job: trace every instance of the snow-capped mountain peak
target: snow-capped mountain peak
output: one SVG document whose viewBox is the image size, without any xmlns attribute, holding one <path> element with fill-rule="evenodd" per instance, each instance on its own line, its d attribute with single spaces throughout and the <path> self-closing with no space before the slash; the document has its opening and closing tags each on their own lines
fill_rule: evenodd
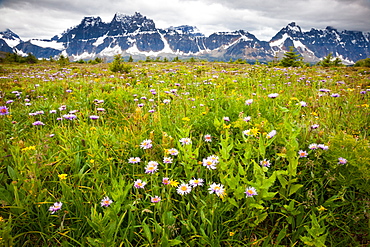
<svg viewBox="0 0 370 247">
<path fill-rule="evenodd" d="M 38 58 L 49 58 L 50 56 L 67 55 L 73 60 L 80 59 L 89 59 L 99 56 L 104 56 L 109 61 L 115 54 L 119 53 L 127 57 L 131 55 L 138 59 L 142 59 L 148 56 L 160 56 L 170 58 L 176 56 L 187 57 L 196 56 L 211 60 L 217 59 L 227 61 L 231 59 L 246 59 L 250 61 L 269 61 L 281 56 L 292 47 L 304 57 L 305 61 L 313 62 L 318 61 L 330 53 L 350 63 L 370 56 L 370 34 L 356 31 L 339 31 L 331 26 L 324 29 L 313 29 L 304 32 L 294 21 L 284 27 L 268 42 L 258 40 L 253 34 L 243 30 L 228 32 L 216 32 L 208 36 L 203 35 L 195 26 L 184 25 L 157 30 L 154 21 L 137 12 L 131 16 L 117 12 L 111 22 L 107 23 L 103 22 L 100 17 L 84 17 L 79 24 L 68 29 L 59 36 L 55 36 L 50 40 L 43 40 L 33 39 L 24 43 L 16 34 L 9 30 L 0 33 L 0 51 L 17 52 L 21 54 L 33 53 Z"/>
</svg>

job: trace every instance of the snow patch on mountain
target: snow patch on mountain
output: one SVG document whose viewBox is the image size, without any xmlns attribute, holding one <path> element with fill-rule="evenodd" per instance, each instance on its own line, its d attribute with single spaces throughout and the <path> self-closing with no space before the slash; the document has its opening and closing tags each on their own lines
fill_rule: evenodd
<svg viewBox="0 0 370 247">
<path fill-rule="evenodd" d="M 277 47 L 282 48 L 283 45 L 286 39 L 290 37 L 287 33 L 284 33 L 282 38 L 274 41 L 271 41 L 270 44 L 271 47 Z"/>
<path fill-rule="evenodd" d="M 99 54 L 100 56 L 113 57 L 116 55 L 124 53 L 123 52 L 123 51 L 119 45 L 115 45 L 114 47 L 107 47 L 102 50 Z"/>
<path fill-rule="evenodd" d="M 92 45 L 97 47 L 102 44 L 103 44 L 105 39 L 107 36 L 108 35 L 104 35 L 104 36 L 97 38 L 96 40 Z"/>
<path fill-rule="evenodd" d="M 46 40 L 32 39 L 30 40 L 31 44 L 44 48 L 51 48 L 59 50 L 61 50 L 65 49 L 65 48 L 63 44 L 64 43 L 60 43 L 55 41 Z"/>
</svg>

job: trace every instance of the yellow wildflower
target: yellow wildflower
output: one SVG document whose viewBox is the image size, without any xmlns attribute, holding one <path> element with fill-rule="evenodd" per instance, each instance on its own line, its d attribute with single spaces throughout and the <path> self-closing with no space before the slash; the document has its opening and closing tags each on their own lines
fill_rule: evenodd
<svg viewBox="0 0 370 247">
<path fill-rule="evenodd" d="M 321 205 L 318 207 L 318 211 L 322 212 L 323 211 L 328 210 L 326 208 Z"/>
<path fill-rule="evenodd" d="M 170 183 L 171 186 L 173 187 L 177 187 L 179 184 L 180 183 L 175 180 L 171 180 Z"/>
<path fill-rule="evenodd" d="M 229 236 L 234 236 L 235 234 L 235 232 L 229 232 Z"/>
<path fill-rule="evenodd" d="M 231 125 L 232 124 L 229 125 L 223 124 L 223 128 L 226 129 L 230 129 Z"/>
<path fill-rule="evenodd" d="M 60 180 L 65 180 L 67 178 L 67 174 L 59 174 L 58 176 Z"/>
<path fill-rule="evenodd" d="M 36 150 L 36 146 L 28 146 L 30 147 L 26 147 L 21 150 L 23 151 Z"/>
<path fill-rule="evenodd" d="M 183 121 L 190 121 L 190 118 L 186 117 L 182 118 Z"/>
<path fill-rule="evenodd" d="M 250 131 L 251 135 L 256 136 L 259 134 L 259 129 L 257 128 L 254 128 L 250 129 Z"/>
</svg>

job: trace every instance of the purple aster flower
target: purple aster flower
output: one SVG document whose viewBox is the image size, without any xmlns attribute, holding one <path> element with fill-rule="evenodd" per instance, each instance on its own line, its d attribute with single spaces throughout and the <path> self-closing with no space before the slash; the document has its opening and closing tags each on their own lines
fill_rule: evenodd
<svg viewBox="0 0 370 247">
<path fill-rule="evenodd" d="M 318 149 L 318 145 L 315 143 L 313 143 L 309 145 L 309 149 L 313 150 Z"/>
<path fill-rule="evenodd" d="M 113 204 L 113 201 L 108 197 L 104 197 L 101 201 L 101 206 L 103 207 L 107 207 L 111 205 L 112 202 Z"/>
<path fill-rule="evenodd" d="M 8 108 L 5 106 L 0 106 L 0 115 L 5 115 L 9 114 Z"/>
<path fill-rule="evenodd" d="M 252 196 L 258 195 L 258 194 L 255 188 L 253 187 L 247 187 L 245 193 L 247 198 L 250 197 L 254 197 Z"/>
<path fill-rule="evenodd" d="M 299 158 L 304 158 L 308 156 L 308 153 L 306 151 L 302 150 L 301 150 L 297 153 L 299 154 Z"/>
<path fill-rule="evenodd" d="M 277 133 L 277 131 L 275 130 L 273 130 L 267 134 L 266 137 L 268 139 L 270 139 L 274 137 Z"/>
<path fill-rule="evenodd" d="M 55 202 L 54 205 L 53 205 L 49 207 L 49 212 L 50 210 L 51 214 L 53 214 L 62 208 L 63 203 L 61 202 Z"/>
<path fill-rule="evenodd" d="M 329 147 L 323 144 L 318 144 L 317 147 L 323 150 L 328 150 L 329 148 Z"/>
<path fill-rule="evenodd" d="M 271 164 L 269 160 L 265 159 L 261 161 L 260 160 L 260 165 L 264 167 L 270 167 Z"/>
<path fill-rule="evenodd" d="M 280 95 L 277 93 L 271 93 L 273 94 L 269 94 L 268 97 L 271 98 L 276 98 Z"/>
<path fill-rule="evenodd" d="M 10 100 L 6 101 L 6 104 L 9 104 L 14 102 L 14 100 Z"/>
<path fill-rule="evenodd" d="M 154 161 L 151 161 L 147 163 L 149 164 L 145 167 L 145 173 L 150 173 L 154 174 L 158 169 L 158 163 Z"/>
<path fill-rule="evenodd" d="M 40 125 L 45 125 L 43 122 L 39 121 L 35 121 L 35 122 L 31 124 L 35 126 Z"/>
<path fill-rule="evenodd" d="M 207 133 L 204 137 L 205 142 L 212 142 L 212 136 L 208 134 Z"/>
<path fill-rule="evenodd" d="M 245 101 L 246 106 L 247 105 L 251 105 L 253 103 L 253 99 L 249 99 Z"/>
<path fill-rule="evenodd" d="M 345 158 L 339 157 L 338 160 L 339 161 L 338 164 L 342 164 L 342 165 L 347 163 L 347 160 Z"/>
<path fill-rule="evenodd" d="M 144 149 L 150 149 L 152 146 L 152 141 L 149 139 L 147 139 L 143 141 L 142 142 L 140 145 L 141 148 Z"/>
<path fill-rule="evenodd" d="M 246 117 L 245 118 L 244 116 L 243 121 L 248 122 L 251 120 L 251 117 L 249 116 Z"/>
<path fill-rule="evenodd" d="M 148 182 L 145 182 L 140 179 L 136 180 L 134 183 L 134 187 L 137 188 L 144 188 L 147 183 Z"/>
<path fill-rule="evenodd" d="M 60 112 L 61 111 L 66 110 L 66 105 L 63 105 L 58 108 Z"/>
<path fill-rule="evenodd" d="M 163 159 L 163 163 L 168 163 L 166 164 L 171 163 L 173 162 L 173 158 L 169 157 L 164 157 Z"/>
<path fill-rule="evenodd" d="M 89 119 L 95 120 L 99 119 L 99 116 L 93 115 L 92 115 L 88 117 L 91 118 Z"/>
<path fill-rule="evenodd" d="M 162 183 L 165 185 L 169 185 L 170 183 L 170 179 L 167 177 L 163 177 L 162 179 Z"/>
<path fill-rule="evenodd" d="M 183 145 L 188 145 L 192 143 L 191 139 L 189 138 L 182 138 L 178 141 Z"/>
<path fill-rule="evenodd" d="M 64 120 L 65 119 L 72 120 L 77 118 L 77 116 L 73 114 L 67 114 L 63 115 Z"/>
<path fill-rule="evenodd" d="M 128 163 L 132 163 L 133 164 L 138 163 L 142 160 L 138 157 L 131 157 L 130 159 L 129 157 Z"/>
<path fill-rule="evenodd" d="M 200 178 L 196 179 L 194 178 L 190 180 L 189 183 L 192 187 L 203 186 L 204 180 Z"/>
<path fill-rule="evenodd" d="M 151 197 L 151 202 L 154 203 L 159 203 L 161 201 L 161 197 L 157 196 L 153 196 L 155 197 Z"/>
<path fill-rule="evenodd" d="M 311 124 L 311 129 L 317 129 L 319 126 L 319 124 L 313 124 L 312 126 Z"/>
<path fill-rule="evenodd" d="M 170 149 L 169 150 L 168 148 L 167 153 L 173 156 L 177 156 L 179 152 L 177 149 L 173 148 Z"/>
<path fill-rule="evenodd" d="M 337 93 L 335 93 L 330 96 L 332 97 L 339 97 L 341 96 Z"/>
</svg>

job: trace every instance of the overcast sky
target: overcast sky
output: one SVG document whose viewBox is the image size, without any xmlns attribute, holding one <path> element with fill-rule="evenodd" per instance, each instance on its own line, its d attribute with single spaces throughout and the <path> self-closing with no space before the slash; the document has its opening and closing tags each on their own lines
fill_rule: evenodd
<svg viewBox="0 0 370 247">
<path fill-rule="evenodd" d="M 342 30 L 370 31 L 370 0 L 106 0 L 102 1 L 88 0 L 0 0 L 0 31 L 4 31 L 8 28 L 20 36 L 23 41 L 32 38 L 43 38 L 48 39 L 74 26 L 78 25 L 85 16 L 100 16 L 104 22 L 110 22 L 116 12 L 131 15 L 138 12 L 155 22 L 157 28 L 164 28 L 186 24 L 198 27 L 201 32 L 207 35 L 217 31 L 226 31 L 245 30 L 255 35 L 258 39 L 268 41 L 282 28 L 293 21 L 301 27 L 303 31 L 308 31 L 312 28 L 323 29 L 329 26 Z"/>
</svg>

